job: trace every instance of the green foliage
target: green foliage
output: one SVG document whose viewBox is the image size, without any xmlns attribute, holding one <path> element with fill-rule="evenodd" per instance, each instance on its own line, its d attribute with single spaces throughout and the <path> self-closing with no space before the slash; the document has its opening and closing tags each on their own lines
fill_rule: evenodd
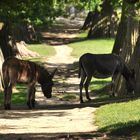
<svg viewBox="0 0 140 140">
<path fill-rule="evenodd" d="M 115 134 L 119 134 L 117 135 L 123 134 L 130 135 L 139 132 L 140 122 L 140 109 L 139 111 L 140 105 L 140 101 L 138 98 L 138 100 L 126 102 L 124 103 L 116 103 L 103 106 L 97 110 L 96 115 L 96 125 L 100 126 L 99 127 L 99 131 L 109 132 Z"/>
<path fill-rule="evenodd" d="M 13 23 L 29 22 L 33 24 L 38 25 L 46 23 L 50 23 L 58 16 L 65 15 L 66 13 L 66 8 L 72 5 L 76 7 L 77 11 L 80 11 L 84 9 L 93 10 L 96 8 L 94 7 L 99 7 L 99 6 L 102 2 L 102 0 L 60 0 L 38 0 L 40 1 L 34 0 L 29 0 L 25 1 L 21 0 L 15 0 L 11 2 L 11 0 L 1 0 L 0 3 L 0 21 L 6 22 L 4 21 L 9 21 Z M 119 1 L 114 0 L 113 2 L 112 0 L 113 5 L 118 5 Z"/>
<path fill-rule="evenodd" d="M 54 4 L 53 1 L 39 0 L 41 1 L 31 0 L 25 1 L 19 0 L 15 0 L 11 2 L 11 0 L 7 0 L 3 1 L 0 1 L 0 20 L 6 22 L 4 21 L 9 21 L 14 23 L 23 22 L 32 22 L 34 24 L 39 24 L 46 23 L 46 22 L 54 20 L 55 17 L 57 16 L 58 10 L 54 8 Z"/>
</svg>

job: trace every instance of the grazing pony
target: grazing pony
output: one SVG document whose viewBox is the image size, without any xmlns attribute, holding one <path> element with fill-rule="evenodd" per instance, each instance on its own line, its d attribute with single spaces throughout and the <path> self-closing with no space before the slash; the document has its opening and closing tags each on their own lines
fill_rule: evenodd
<svg viewBox="0 0 140 140">
<path fill-rule="evenodd" d="M 3 78 L 4 96 L 4 106 L 6 110 L 9 109 L 7 110 L 11 109 L 11 103 L 12 89 L 16 84 L 18 82 L 26 83 L 28 86 L 28 97 L 27 104 L 30 109 L 34 108 L 35 106 L 35 84 L 38 82 L 41 86 L 42 91 L 45 97 L 50 98 L 53 96 L 51 95 L 53 83 L 52 79 L 56 71 L 56 68 L 50 75 L 46 68 L 35 63 L 30 61 L 22 60 L 15 58 L 9 58 L 5 60 L 2 66 Z"/>
<path fill-rule="evenodd" d="M 120 73 L 126 79 L 126 83 L 128 92 L 130 92 L 134 91 L 135 83 L 135 75 L 134 70 L 130 70 L 125 64 L 123 60 L 122 60 L 120 56 L 113 54 L 95 54 L 87 53 L 83 55 L 82 55 L 79 60 L 79 79 L 81 76 L 80 87 L 80 102 L 83 103 L 82 90 L 84 85 L 86 93 L 86 98 L 89 100 L 91 100 L 89 96 L 88 89 L 92 76 L 96 78 L 103 78 L 112 77 L 112 94 L 114 97 L 114 81 L 116 76 Z"/>
</svg>

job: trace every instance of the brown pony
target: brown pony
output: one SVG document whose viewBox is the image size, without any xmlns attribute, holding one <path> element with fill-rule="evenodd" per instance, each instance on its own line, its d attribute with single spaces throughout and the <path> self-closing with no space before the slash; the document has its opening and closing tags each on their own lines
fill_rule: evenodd
<svg viewBox="0 0 140 140">
<path fill-rule="evenodd" d="M 28 86 L 28 97 L 27 104 L 30 109 L 34 108 L 35 106 L 35 85 L 37 82 L 41 85 L 42 91 L 45 97 L 50 98 L 53 96 L 51 95 L 52 91 L 53 82 L 52 80 L 55 73 L 57 69 L 55 69 L 50 75 L 46 68 L 35 63 L 30 61 L 22 60 L 15 58 L 9 58 L 5 60 L 2 67 L 3 77 L 4 96 L 4 105 L 5 109 L 11 109 L 11 98 L 13 85 L 14 87 L 17 82 L 19 82 L 26 83 Z"/>
</svg>

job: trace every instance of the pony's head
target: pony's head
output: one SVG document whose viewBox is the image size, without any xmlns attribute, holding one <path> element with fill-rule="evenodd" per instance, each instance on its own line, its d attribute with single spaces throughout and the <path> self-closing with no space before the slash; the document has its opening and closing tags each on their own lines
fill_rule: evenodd
<svg viewBox="0 0 140 140">
<path fill-rule="evenodd" d="M 42 90 L 43 93 L 45 97 L 50 98 L 52 97 L 52 90 L 53 84 L 53 80 L 52 80 L 57 69 L 56 69 L 50 74 L 46 71 L 45 70 L 40 74 L 42 75 L 40 81 L 41 86 Z"/>
</svg>

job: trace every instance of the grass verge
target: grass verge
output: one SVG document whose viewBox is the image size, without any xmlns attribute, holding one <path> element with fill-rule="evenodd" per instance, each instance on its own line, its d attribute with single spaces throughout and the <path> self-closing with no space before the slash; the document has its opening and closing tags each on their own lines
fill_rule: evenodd
<svg viewBox="0 0 140 140">
<path fill-rule="evenodd" d="M 122 103 L 118 103 L 110 104 L 100 107 L 96 112 L 96 125 L 100 126 L 99 127 L 99 131 L 104 132 L 106 132 L 117 135 L 134 135 L 135 137 L 138 136 L 139 132 L 140 124 L 140 99 L 138 99 L 136 100 Z"/>
</svg>

